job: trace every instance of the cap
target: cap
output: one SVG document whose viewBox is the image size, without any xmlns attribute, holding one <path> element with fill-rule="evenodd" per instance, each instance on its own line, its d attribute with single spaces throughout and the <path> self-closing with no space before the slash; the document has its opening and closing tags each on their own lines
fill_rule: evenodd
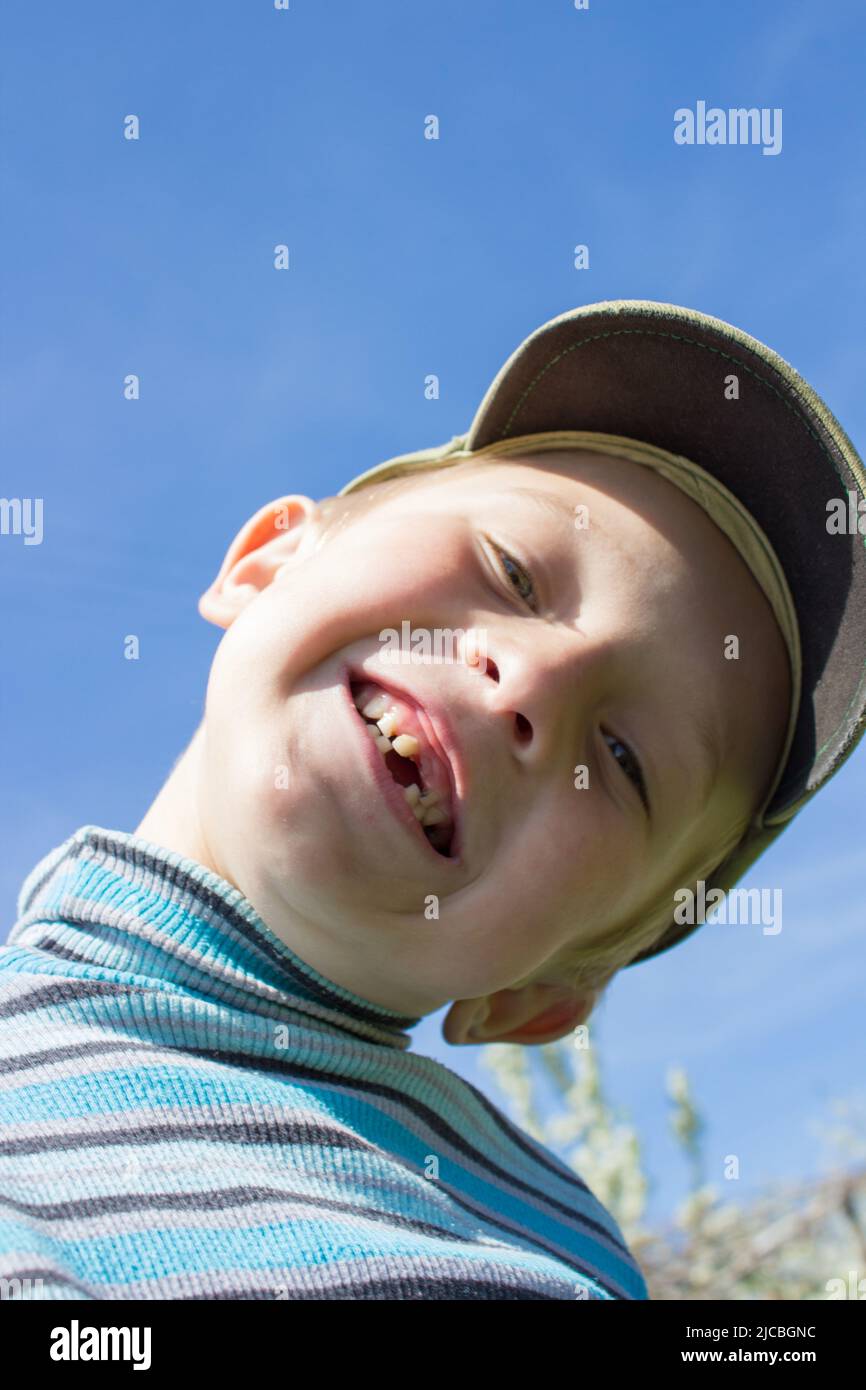
<svg viewBox="0 0 866 1390">
<path fill-rule="evenodd" d="M 634 460 L 657 471 L 692 497 L 731 539 L 769 600 L 785 641 L 791 667 L 792 697 L 788 729 L 776 773 L 744 836 L 705 882 L 706 892 L 731 888 L 847 759 L 866 729 L 866 470 L 844 430 L 823 401 L 790 364 L 763 343 L 725 321 L 675 304 L 619 299 L 577 307 L 543 324 L 525 339 L 503 365 L 484 396 L 467 433 L 439 446 L 394 457 L 359 475 L 341 489 L 341 496 L 375 482 L 472 458 L 577 446 Z M 656 942 L 633 958 L 632 965 L 673 947 L 701 923 L 672 921 Z"/>
</svg>

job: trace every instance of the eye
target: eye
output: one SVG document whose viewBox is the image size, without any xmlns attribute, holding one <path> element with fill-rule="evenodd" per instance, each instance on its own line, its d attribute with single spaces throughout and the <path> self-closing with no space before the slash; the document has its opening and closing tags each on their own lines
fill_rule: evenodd
<svg viewBox="0 0 866 1390">
<path fill-rule="evenodd" d="M 499 546 L 494 544 L 500 567 L 508 582 L 520 598 L 533 612 L 537 611 L 538 599 L 535 583 L 530 571 L 510 553 Z"/>
<path fill-rule="evenodd" d="M 614 752 L 614 756 L 637 789 L 647 814 L 650 814 L 650 807 L 644 775 L 639 761 L 629 746 L 613 734 L 604 734 L 605 738 L 609 740 L 613 747 L 623 751 L 625 756 L 621 761 Z"/>
</svg>

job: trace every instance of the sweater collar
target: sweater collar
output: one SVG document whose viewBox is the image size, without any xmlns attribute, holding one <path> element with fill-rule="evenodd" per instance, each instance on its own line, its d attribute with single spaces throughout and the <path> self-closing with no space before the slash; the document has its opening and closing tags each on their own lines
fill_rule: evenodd
<svg viewBox="0 0 866 1390">
<path fill-rule="evenodd" d="M 191 989 L 195 994 L 297 1024 L 299 1011 L 319 1027 L 359 1036 L 370 1042 L 406 1050 L 411 1042 L 406 1031 L 421 1020 L 373 1004 L 321 975 L 271 932 L 246 898 L 224 879 L 192 860 L 123 832 L 85 825 L 37 864 L 20 889 L 17 920 L 8 941 L 106 970 L 149 977 L 164 985 Z"/>
</svg>

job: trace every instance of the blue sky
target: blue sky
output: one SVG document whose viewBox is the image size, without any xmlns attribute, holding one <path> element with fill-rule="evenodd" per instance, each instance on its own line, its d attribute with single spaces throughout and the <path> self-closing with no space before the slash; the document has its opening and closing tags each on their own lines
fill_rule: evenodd
<svg viewBox="0 0 866 1390">
<path fill-rule="evenodd" d="M 45 536 L 40 547 L 0 537 L 0 701 L 4 769 L 0 936 L 12 925 L 17 887 L 34 862 L 82 823 L 132 830 L 196 725 L 218 633 L 197 616 L 196 603 L 239 525 L 268 499 L 291 490 L 322 497 L 379 460 L 463 433 L 498 366 L 535 326 L 577 304 L 621 296 L 675 301 L 727 319 L 771 344 L 814 384 L 863 453 L 866 443 L 864 100 L 862 70 L 866 17 L 861 3 L 732 0 L 724 6 L 630 0 L 577 12 L 567 0 L 292 2 L 286 13 L 263 1 L 72 5 L 48 2 L 7 13 L 1 115 L 3 496 L 43 497 Z M 667 1129 L 664 1071 L 685 1065 L 708 1120 L 708 1153 L 719 1171 L 726 1153 L 741 1156 L 740 1196 L 771 1179 L 819 1172 L 826 1154 L 813 1128 L 835 1097 L 864 1095 L 862 1009 L 866 974 L 862 889 L 866 856 L 854 840 L 866 791 L 866 753 L 861 749 L 741 884 L 783 889 L 783 932 L 709 925 L 677 950 L 622 974 L 596 1019 L 606 1087 L 642 1133 L 654 1182 L 652 1213 L 665 1216 L 687 1176 Z M 769 158 L 757 147 L 680 147 L 672 139 L 674 110 L 697 103 L 783 108 L 783 151 Z M 442 1043 L 439 1014 L 418 1027 L 415 1044 L 490 1089 L 475 1052 Z M 272 269 L 273 245 L 290 245 L 290 271 Z M 123 400 L 122 378 L 140 374 L 141 400 Z M 141 660 L 123 660 L 124 634 L 140 635 Z M 141 117 L 140 141 L 121 138 L 126 114 Z M 590 245 L 590 269 L 573 269 L 572 247 Z M 422 139 L 427 114 L 440 117 L 440 140 Z M 440 399 L 424 399 L 428 373 L 440 375 Z"/>
</svg>

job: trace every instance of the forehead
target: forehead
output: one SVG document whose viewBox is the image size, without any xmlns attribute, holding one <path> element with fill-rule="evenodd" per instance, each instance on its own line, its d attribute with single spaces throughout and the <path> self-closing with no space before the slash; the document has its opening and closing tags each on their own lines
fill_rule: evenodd
<svg viewBox="0 0 866 1390">
<path fill-rule="evenodd" d="M 719 530 L 699 505 L 654 469 L 625 458 L 572 448 L 499 458 L 493 454 L 479 460 L 468 460 L 440 472 L 437 478 L 461 492 L 483 493 L 489 499 L 501 494 L 542 499 L 555 511 L 559 505 L 573 524 L 575 504 L 589 491 L 600 505 L 597 519 L 598 529 L 614 540 L 617 536 L 605 519 L 614 515 L 618 524 L 627 524 L 629 513 L 647 520 L 667 534 L 679 523 L 691 528 Z M 437 472 L 427 474 L 430 486 L 436 488 Z"/>
<path fill-rule="evenodd" d="M 660 523 L 667 516 L 696 525 L 706 524 L 718 530 L 699 506 L 674 485 L 650 468 L 626 459 L 573 448 L 502 457 L 493 454 L 440 467 L 413 472 L 376 484 L 369 503 L 399 504 L 423 497 L 426 505 L 440 503 L 444 510 L 453 501 L 473 496 L 488 502 L 532 496 L 546 503 L 554 514 L 558 506 L 569 514 L 564 518 L 573 523 L 574 506 L 582 493 L 592 490 L 597 500 L 608 499 L 610 509 L 621 507 L 623 520 L 627 511 L 645 513 Z M 354 495 L 363 506 L 366 489 Z M 599 530 L 607 530 L 600 512 Z"/>
</svg>

